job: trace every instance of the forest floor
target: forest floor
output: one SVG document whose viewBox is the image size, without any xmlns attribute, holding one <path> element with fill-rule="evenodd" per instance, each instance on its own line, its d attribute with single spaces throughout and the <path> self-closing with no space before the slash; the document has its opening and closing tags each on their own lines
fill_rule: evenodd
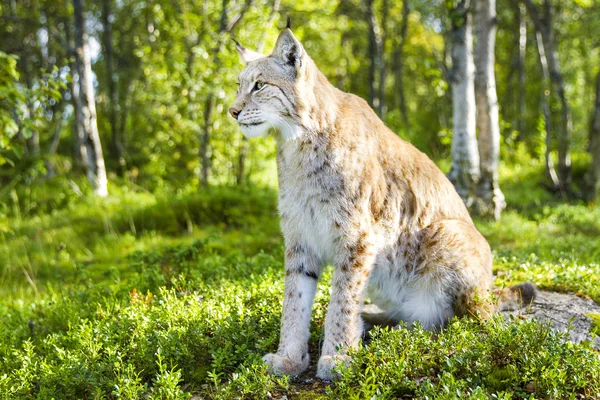
<svg viewBox="0 0 600 400">
<path fill-rule="evenodd" d="M 116 186 L 108 199 L 79 198 L 50 206 L 41 198 L 17 198 L 6 216 L 0 222 L 0 398 L 20 399 L 145 398 L 153 399 L 228 398 L 446 398 L 600 398 L 600 355 L 588 342 L 573 344 L 546 325 L 523 319 L 498 317 L 482 324 L 468 319 L 456 319 L 442 333 L 434 334 L 418 329 L 374 330 L 371 342 L 355 351 L 352 363 L 334 384 L 314 379 L 315 366 L 298 378 L 271 378 L 260 361 L 262 354 L 276 350 L 283 289 L 283 250 L 276 209 L 276 189 L 269 187 L 240 189 L 220 187 L 188 194 L 162 196 Z M 509 205 L 500 222 L 477 221 L 477 226 L 488 240 L 495 254 L 496 285 L 531 281 L 544 290 L 573 294 L 600 303 L 600 206 L 556 201 L 539 186 L 542 174 L 538 165 L 502 170 L 502 185 Z M 320 283 L 314 309 L 310 343 L 312 363 L 316 363 L 329 293 L 327 283 L 331 273 L 330 267 Z"/>
</svg>

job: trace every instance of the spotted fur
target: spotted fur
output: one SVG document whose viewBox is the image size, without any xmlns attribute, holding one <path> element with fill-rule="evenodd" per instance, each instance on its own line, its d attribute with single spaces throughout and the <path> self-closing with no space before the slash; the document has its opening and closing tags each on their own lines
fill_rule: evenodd
<svg viewBox="0 0 600 400">
<path fill-rule="evenodd" d="M 330 302 L 325 324 L 325 334 L 316 376 L 331 380 L 333 365 L 348 361 L 347 350 L 357 344 L 362 333 L 361 309 L 366 295 L 393 321 L 419 322 L 427 329 L 441 328 L 453 315 L 472 315 L 487 316 L 496 307 L 488 300 L 492 281 L 492 257 L 489 245 L 475 227 L 464 204 L 447 178 L 427 156 L 389 130 L 362 98 L 338 90 L 328 82 L 290 30 L 286 28 L 280 35 L 272 55 L 264 56 L 238 46 L 238 50 L 248 66 L 240 73 L 238 94 L 230 112 L 237 120 L 244 134 L 250 138 L 271 132 L 277 139 L 277 158 L 279 185 L 279 209 L 285 242 L 285 289 L 279 351 L 263 357 L 272 372 L 278 374 L 298 374 L 308 367 L 309 321 L 318 278 L 327 262 L 334 265 Z"/>
</svg>

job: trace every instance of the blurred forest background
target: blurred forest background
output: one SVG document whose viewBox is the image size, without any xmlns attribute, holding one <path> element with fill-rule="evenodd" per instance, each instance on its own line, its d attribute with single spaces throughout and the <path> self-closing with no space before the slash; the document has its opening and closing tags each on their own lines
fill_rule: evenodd
<svg viewBox="0 0 600 400">
<path fill-rule="evenodd" d="M 341 381 L 332 386 L 269 376 L 259 357 L 276 349 L 283 288 L 283 247 L 277 212 L 277 182 L 274 138 L 246 140 L 227 111 L 235 97 L 237 76 L 243 67 L 231 38 L 250 49 L 269 53 L 288 16 L 295 34 L 326 77 L 338 88 L 362 96 L 393 131 L 429 155 L 448 175 L 476 216 L 475 223 L 492 246 L 497 287 L 531 280 L 542 289 L 573 294 L 600 304 L 600 1 L 591 0 L 361 0 L 0 0 L 0 396 L 13 399 L 82 398 L 172 399 L 203 398 L 402 398 L 596 398 L 600 392 L 600 356 L 589 344 L 573 345 L 541 324 L 498 319 L 486 324 L 458 320 L 437 337 L 421 330 L 382 332 L 358 354 Z M 326 271 L 314 307 L 310 344 L 311 359 L 316 360 L 329 296 Z M 600 334 L 600 314 L 594 314 L 595 329 Z"/>
<path fill-rule="evenodd" d="M 3 0 L 0 6 L 0 107 L 0 212 L 7 213 L 17 197 L 24 213 L 34 212 L 42 203 L 21 198 L 22 189 L 35 191 L 41 181 L 54 180 L 54 202 L 68 202 L 91 189 L 104 196 L 112 185 L 137 185 L 147 190 L 195 191 L 202 185 L 249 184 L 273 179 L 274 142 L 268 140 L 246 141 L 226 111 L 235 97 L 236 76 L 242 68 L 231 39 L 235 38 L 247 47 L 269 52 L 287 16 L 291 17 L 294 30 L 319 67 L 336 87 L 366 98 L 390 128 L 441 163 L 449 159 L 453 134 L 453 80 L 460 76 L 464 55 L 452 55 L 453 43 L 465 40 L 461 29 L 477 10 L 473 4 L 465 15 L 469 1 L 391 1 L 387 0 L 295 1 L 170 1 L 104 0 L 95 2 L 52 0 Z M 599 153 L 593 139 L 599 135 L 600 6 L 596 0 L 555 1 L 513 0 L 498 3 L 496 48 L 495 75 L 499 108 L 498 143 L 503 163 L 514 164 L 547 159 L 547 179 L 542 183 L 565 198 L 596 196 L 600 172 L 587 151 Z M 474 111 L 454 117 L 465 121 L 467 136 L 474 136 Z M 77 178 L 88 175 L 90 186 Z"/>
</svg>

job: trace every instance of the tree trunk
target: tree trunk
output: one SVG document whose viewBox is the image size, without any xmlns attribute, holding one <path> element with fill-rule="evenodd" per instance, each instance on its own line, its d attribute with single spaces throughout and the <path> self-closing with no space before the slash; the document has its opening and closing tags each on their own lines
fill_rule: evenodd
<svg viewBox="0 0 600 400">
<path fill-rule="evenodd" d="M 525 113 L 526 109 L 525 98 L 525 89 L 526 85 L 525 78 L 525 61 L 527 42 L 527 34 L 526 9 L 522 3 L 518 2 L 517 7 L 519 27 L 519 50 L 517 67 L 518 75 L 517 106 L 517 121 L 516 125 L 518 133 L 518 139 L 522 138 L 525 127 Z"/>
<path fill-rule="evenodd" d="M 246 162 L 248 150 L 248 139 L 242 135 L 241 143 L 239 151 L 238 160 L 238 167 L 236 173 L 236 184 L 239 185 L 243 184 L 245 177 Z M 279 11 L 280 4 L 280 0 L 274 0 L 270 15 L 266 25 L 266 29 L 271 29 L 274 21 L 275 17 Z M 262 53 L 264 49 L 266 36 L 263 36 L 260 41 L 256 49 L 257 53 Z"/>
<path fill-rule="evenodd" d="M 343 91 L 348 91 L 347 86 L 348 80 L 348 71 L 347 69 L 350 63 L 348 53 L 352 51 L 347 48 L 351 47 L 351 38 L 349 34 L 345 31 L 341 33 L 340 47 L 342 54 L 343 59 L 342 59 L 344 67 L 342 70 L 340 67 L 340 73 L 338 73 L 337 82 L 337 88 Z"/>
<path fill-rule="evenodd" d="M 213 88 L 207 95 L 204 110 L 204 123 L 201 131 L 199 135 L 200 143 L 201 177 L 201 185 L 207 186 L 211 170 L 210 140 L 213 128 L 213 118 L 212 114 L 216 106 L 216 102 L 217 96 Z M 229 0 L 222 0 L 222 7 L 219 31 L 217 33 L 218 40 L 213 49 L 213 57 L 214 73 L 218 74 L 222 65 L 222 61 L 220 55 L 223 51 L 224 45 L 226 40 L 235 29 L 251 6 L 254 0 L 246 0 L 241 9 L 233 18 L 229 19 Z"/>
<path fill-rule="evenodd" d="M 557 47 L 552 24 L 553 11 L 549 0 L 544 0 L 544 14 L 542 15 L 535 4 L 530 0 L 523 0 L 534 23 L 535 28 L 540 34 L 545 53 L 550 78 L 555 90 L 561 104 L 561 119 L 558 140 L 558 177 L 563 194 L 567 194 L 570 192 L 571 178 L 571 163 L 569 150 L 571 142 L 572 132 L 572 120 L 570 108 L 566 99 L 564 83 L 558 58 Z"/>
<path fill-rule="evenodd" d="M 589 144 L 589 150 L 592 156 L 592 161 L 587 175 L 588 185 L 588 191 L 587 195 L 588 199 L 593 201 L 600 199 L 600 72 L 598 72 L 596 79 L 596 95 L 595 104 L 590 123 Z"/>
<path fill-rule="evenodd" d="M 375 18 L 374 1 L 372 0 L 366 0 L 365 6 L 366 5 L 368 28 L 368 56 L 370 61 L 369 68 L 369 105 L 376 110 L 378 110 L 379 106 L 378 92 L 376 86 L 376 73 L 378 65 L 378 47 L 376 30 L 377 26 Z"/>
<path fill-rule="evenodd" d="M 212 114 L 216 104 L 216 97 L 213 93 L 209 93 L 205 103 L 203 132 L 200 138 L 200 150 L 202 167 L 201 172 L 201 183 L 204 187 L 208 185 L 208 181 L 211 171 L 211 158 L 209 145 L 211 136 L 212 136 L 213 124 Z"/>
<path fill-rule="evenodd" d="M 75 158 L 78 164 L 84 169 L 86 169 L 87 149 L 83 124 L 83 115 L 81 111 L 83 107 L 80 91 L 79 61 L 75 54 L 73 41 L 71 35 L 70 25 L 66 20 L 64 23 L 66 40 L 68 51 L 68 61 L 71 78 L 69 85 L 73 110 L 74 119 L 73 128 L 75 147 Z"/>
<path fill-rule="evenodd" d="M 545 142 L 545 171 L 546 177 L 550 183 L 552 190 L 557 190 L 561 187 L 560 182 L 555 170 L 551 153 L 552 143 L 552 126 L 551 114 L 549 104 L 550 90 L 548 82 L 549 82 L 549 74 L 545 52 L 540 32 L 536 32 L 536 42 L 538 49 L 540 63 L 542 70 L 543 82 L 541 92 L 541 107 L 544 118 L 546 135 Z"/>
<path fill-rule="evenodd" d="M 97 121 L 91 65 L 88 43 L 88 37 L 85 29 L 84 0 L 73 0 L 75 25 L 76 64 L 79 80 L 79 100 L 81 107 L 77 116 L 77 124 L 82 126 L 83 135 L 81 144 L 86 147 L 87 154 L 87 158 L 82 158 L 86 164 L 87 176 L 96 194 L 100 196 L 104 196 L 108 195 L 107 186 L 107 178 L 102 149 L 97 125 Z"/>
<path fill-rule="evenodd" d="M 28 151 L 31 156 L 36 158 L 40 156 L 40 138 L 39 131 L 33 127 L 31 130 L 31 135 L 27 142 L 28 144 Z M 33 104 L 27 99 L 27 105 L 30 118 L 34 118 L 35 108 Z"/>
<path fill-rule="evenodd" d="M 452 165 L 449 177 L 461 197 L 468 207 L 472 206 L 476 198 L 476 188 L 480 173 L 479 166 L 479 158 L 476 134 L 476 113 L 474 86 L 474 66 L 473 57 L 471 16 L 469 12 L 469 0 L 460 0 L 457 7 L 449 11 L 452 22 L 452 29 L 450 37 L 452 48 L 452 66 L 451 79 L 453 102 L 453 132 L 451 153 L 452 159 Z"/>
<path fill-rule="evenodd" d="M 387 16 L 389 11 L 388 0 L 383 0 L 381 12 L 381 21 L 378 50 L 379 70 L 379 99 L 378 112 L 381 118 L 384 119 L 387 112 L 385 97 L 386 83 L 386 66 L 384 54 L 385 54 L 385 47 L 387 36 Z"/>
<path fill-rule="evenodd" d="M 121 94 L 118 94 L 120 107 L 117 120 L 118 125 L 117 130 L 120 132 L 125 132 L 127 128 L 127 122 L 130 110 L 132 105 L 133 99 L 133 93 L 135 89 L 136 80 L 140 79 L 136 75 L 139 75 L 139 68 L 135 75 L 130 76 L 127 83 L 122 85 Z"/>
<path fill-rule="evenodd" d="M 113 43 L 112 34 L 112 23 L 111 19 L 112 15 L 111 0 L 103 0 L 103 13 L 102 17 L 103 29 L 103 41 L 106 69 L 106 74 L 108 94 L 108 104 L 109 122 L 111 130 L 111 140 L 110 147 L 114 157 L 118 160 L 121 165 L 125 165 L 124 152 L 125 154 L 123 142 L 117 121 L 117 112 L 119 108 L 117 90 L 114 78 Z"/>
<path fill-rule="evenodd" d="M 47 156 L 53 156 L 56 152 L 60 143 L 60 134 L 63 126 L 64 120 L 61 115 L 56 121 L 53 132 L 52 139 L 48 147 Z M 62 115 L 62 110 L 60 112 Z"/>
<path fill-rule="evenodd" d="M 394 52 L 395 85 L 395 103 L 400 109 L 405 127 L 408 131 L 410 124 L 404 91 L 404 48 L 406 43 L 410 11 L 408 0 L 403 0 L 403 17 L 400 29 L 399 36 L 400 41 Z"/>
<path fill-rule="evenodd" d="M 39 157 L 40 153 L 40 146 L 39 131 L 34 126 L 30 126 L 29 131 L 29 136 L 24 147 L 25 153 L 35 158 Z M 33 78 L 30 69 L 33 62 L 33 57 L 30 57 L 31 50 L 29 44 L 25 44 L 23 58 L 22 69 L 24 72 L 25 84 L 29 92 L 33 91 Z M 31 100 L 31 96 L 27 96 L 26 103 L 26 118 L 34 119 L 35 111 L 36 113 L 35 107 Z"/>
<path fill-rule="evenodd" d="M 478 192 L 478 196 L 482 203 L 479 211 L 484 215 L 491 215 L 498 221 L 501 212 L 506 206 L 504 196 L 498 184 L 498 170 L 500 147 L 500 136 L 498 102 L 496 88 L 494 67 L 495 63 L 495 40 L 497 27 L 496 12 L 496 0 L 476 0 L 477 11 L 476 16 L 476 33 L 475 62 L 476 68 L 475 87 L 477 114 L 477 126 L 479 133 L 478 139 L 480 162 L 480 176 Z"/>
<path fill-rule="evenodd" d="M 64 104 L 64 100 L 62 96 L 53 110 L 53 121 L 55 121 L 55 124 L 53 133 L 52 138 L 47 150 L 46 155 L 45 165 L 46 169 L 46 177 L 52 177 L 56 175 L 56 172 L 53 164 L 51 158 L 56 152 L 60 143 L 60 135 L 64 122 L 63 114 Z"/>
</svg>

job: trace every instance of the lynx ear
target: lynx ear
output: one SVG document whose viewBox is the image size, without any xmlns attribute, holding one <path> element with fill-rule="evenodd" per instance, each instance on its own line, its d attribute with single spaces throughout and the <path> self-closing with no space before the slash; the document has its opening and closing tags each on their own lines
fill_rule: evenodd
<svg viewBox="0 0 600 400">
<path fill-rule="evenodd" d="M 294 35 L 290 29 L 286 27 L 280 34 L 278 38 L 272 55 L 277 58 L 285 65 L 290 66 L 296 69 L 297 72 L 303 66 L 303 60 L 305 52 L 299 40 Z"/>
<path fill-rule="evenodd" d="M 263 54 L 249 50 L 240 45 L 240 44 L 237 40 L 233 39 L 232 39 L 235 43 L 236 44 L 236 48 L 239 54 L 243 61 L 247 64 L 258 59 L 265 57 Z"/>
</svg>

